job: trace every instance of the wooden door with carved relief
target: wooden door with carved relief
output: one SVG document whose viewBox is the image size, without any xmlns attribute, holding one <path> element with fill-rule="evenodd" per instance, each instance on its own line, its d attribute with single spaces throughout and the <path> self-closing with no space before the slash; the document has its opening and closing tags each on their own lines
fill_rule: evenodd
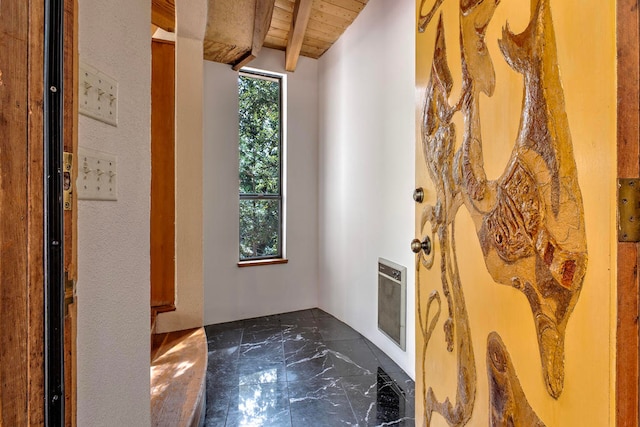
<svg viewBox="0 0 640 427">
<path fill-rule="evenodd" d="M 616 273 L 610 262 L 617 257 L 616 238 L 616 7 L 592 0 L 577 3 L 554 0 L 462 0 L 416 0 L 416 203 L 416 239 L 411 246 L 416 254 L 416 422 L 424 426 L 509 425 L 521 426 L 586 425 L 615 425 L 615 380 L 616 288 Z M 584 28 L 599 28 L 596 36 Z"/>
</svg>

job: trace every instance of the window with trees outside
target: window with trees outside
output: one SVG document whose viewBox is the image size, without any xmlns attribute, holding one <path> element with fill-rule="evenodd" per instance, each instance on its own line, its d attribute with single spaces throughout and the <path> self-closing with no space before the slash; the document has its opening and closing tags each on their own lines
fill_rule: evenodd
<svg viewBox="0 0 640 427">
<path fill-rule="evenodd" d="M 244 261 L 284 258 L 283 239 L 284 234 L 283 211 L 283 143 L 282 79 L 280 76 L 244 70 L 240 72 L 238 80 L 239 104 L 239 260 Z"/>
</svg>

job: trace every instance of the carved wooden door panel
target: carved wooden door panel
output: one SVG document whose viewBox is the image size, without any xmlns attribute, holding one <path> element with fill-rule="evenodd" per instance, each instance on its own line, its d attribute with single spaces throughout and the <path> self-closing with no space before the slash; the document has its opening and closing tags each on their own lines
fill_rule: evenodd
<svg viewBox="0 0 640 427">
<path fill-rule="evenodd" d="M 602 8 L 597 0 L 587 0 L 581 7 L 555 0 L 517 0 L 509 3 L 496 0 L 416 0 L 416 187 L 416 237 L 411 247 L 416 253 L 416 320 L 417 324 L 416 422 L 422 426 L 507 425 L 523 426 L 564 425 L 612 425 L 614 408 L 611 402 L 615 374 L 610 368 L 616 357 L 611 338 L 615 333 L 614 287 L 615 275 L 609 260 L 616 258 L 614 217 L 615 207 L 616 68 L 615 64 L 616 20 L 614 7 Z M 590 38 L 589 50 L 584 49 L 584 24 L 599 28 L 597 40 Z M 571 406 L 570 401 L 581 401 L 581 409 Z"/>
</svg>

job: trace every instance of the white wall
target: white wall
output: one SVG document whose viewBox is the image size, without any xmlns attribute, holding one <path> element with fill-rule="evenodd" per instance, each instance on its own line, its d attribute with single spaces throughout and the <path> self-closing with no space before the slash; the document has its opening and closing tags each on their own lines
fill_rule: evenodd
<svg viewBox="0 0 640 427">
<path fill-rule="evenodd" d="M 203 151 L 204 173 L 204 266 L 205 324 L 209 324 L 308 308 L 317 306 L 318 248 L 318 161 L 318 116 L 317 61 L 301 57 L 296 71 L 287 75 L 288 94 L 287 157 L 286 163 L 287 175 L 286 195 L 287 237 L 286 241 L 288 264 L 237 268 L 239 231 L 238 218 L 238 111 L 237 74 L 227 65 L 205 61 L 204 70 L 204 146 Z M 263 48 L 258 58 L 250 63 L 251 67 L 284 74 L 284 52 Z"/>
<path fill-rule="evenodd" d="M 79 0 L 79 55 L 81 60 L 115 78 L 119 83 L 119 125 L 113 127 L 83 116 L 79 116 L 79 145 L 115 154 L 117 158 L 118 202 L 78 201 L 78 281 L 77 285 L 78 307 L 77 370 L 78 426 L 144 426 L 150 424 L 149 375 L 149 275 L 150 113 L 150 0 L 139 1 L 121 0 Z"/>
<path fill-rule="evenodd" d="M 414 186 L 414 150 L 415 138 L 414 87 L 415 65 L 414 18 L 415 2 L 411 0 L 371 0 L 352 25 L 319 61 L 320 126 L 319 171 L 320 246 L 319 259 L 319 306 L 356 329 L 388 354 L 411 376 L 415 376 L 414 275 L 414 258 L 409 246 L 414 234 L 414 204 L 411 197 Z M 407 345 L 405 353 L 377 330 L 377 257 L 383 257 L 407 267 Z"/>
</svg>

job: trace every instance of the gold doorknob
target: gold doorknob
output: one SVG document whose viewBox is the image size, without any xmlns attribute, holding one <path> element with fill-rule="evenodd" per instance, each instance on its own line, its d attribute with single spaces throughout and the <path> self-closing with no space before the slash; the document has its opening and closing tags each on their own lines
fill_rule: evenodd
<svg viewBox="0 0 640 427">
<path fill-rule="evenodd" d="M 430 255 L 432 249 L 431 240 L 427 235 L 422 242 L 418 239 L 414 239 L 411 243 L 411 249 L 414 253 L 418 254 L 421 250 L 422 251 L 426 254 L 424 255 Z"/>
</svg>

